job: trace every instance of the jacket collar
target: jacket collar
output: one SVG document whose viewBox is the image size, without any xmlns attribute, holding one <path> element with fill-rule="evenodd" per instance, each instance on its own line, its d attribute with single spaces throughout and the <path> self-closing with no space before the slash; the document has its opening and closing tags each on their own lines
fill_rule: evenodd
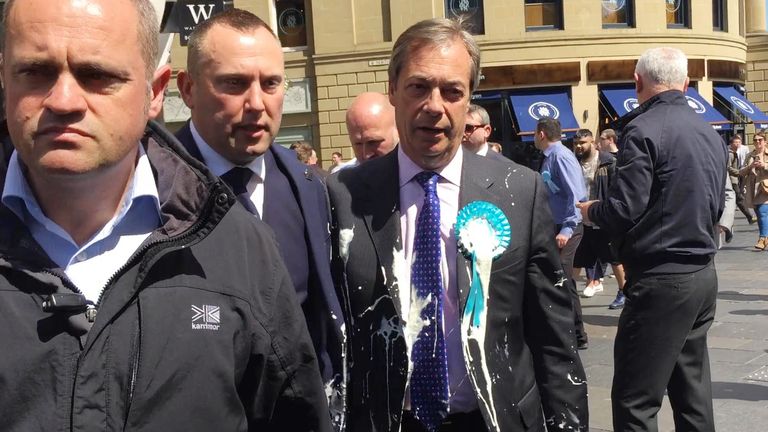
<svg viewBox="0 0 768 432">
<path fill-rule="evenodd" d="M 625 126 L 637 117 L 646 112 L 656 105 L 665 104 L 687 104 L 684 93 L 678 90 L 666 90 L 651 97 L 635 109 L 617 120 L 613 124 L 613 128 L 619 130 L 623 129 Z"/>
</svg>

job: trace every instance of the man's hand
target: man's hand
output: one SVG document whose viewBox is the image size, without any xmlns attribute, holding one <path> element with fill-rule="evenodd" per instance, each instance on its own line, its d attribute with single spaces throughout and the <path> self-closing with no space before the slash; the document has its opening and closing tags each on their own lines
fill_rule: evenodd
<svg viewBox="0 0 768 432">
<path fill-rule="evenodd" d="M 557 234 L 556 237 L 556 242 L 559 249 L 563 249 L 568 241 L 569 237 L 562 234 Z"/>
<path fill-rule="evenodd" d="M 583 223 L 587 224 L 591 224 L 593 222 L 589 218 L 588 212 L 591 205 L 600 201 L 596 200 L 590 200 L 592 201 L 581 202 L 576 204 L 576 207 L 580 210 L 582 218 Z"/>
</svg>

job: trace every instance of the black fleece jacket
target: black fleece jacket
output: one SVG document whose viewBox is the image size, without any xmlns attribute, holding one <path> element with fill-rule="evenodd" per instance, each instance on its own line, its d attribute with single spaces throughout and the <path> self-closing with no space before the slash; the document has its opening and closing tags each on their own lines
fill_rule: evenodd
<svg viewBox="0 0 768 432">
<path fill-rule="evenodd" d="M 330 431 L 330 423 L 325 394 L 307 327 L 290 280 L 268 228 L 237 204 L 230 189 L 184 151 L 172 135 L 152 124 L 142 142 L 155 174 L 161 206 L 162 227 L 153 232 L 105 288 L 94 322 L 90 325 L 81 311 L 44 311 L 41 304 L 51 293 L 70 294 L 77 290 L 59 268 L 54 265 L 15 214 L 0 204 L 0 431 Z M 4 174 L 11 149 L 9 140 L 4 138 L 0 171 Z"/>
</svg>

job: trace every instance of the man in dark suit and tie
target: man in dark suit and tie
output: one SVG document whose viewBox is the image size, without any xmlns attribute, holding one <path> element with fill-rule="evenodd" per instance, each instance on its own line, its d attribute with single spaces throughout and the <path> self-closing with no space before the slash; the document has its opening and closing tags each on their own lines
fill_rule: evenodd
<svg viewBox="0 0 768 432">
<path fill-rule="evenodd" d="M 537 174 L 519 165 L 481 157 L 461 148 L 469 99 L 479 80 L 480 50 L 473 38 L 455 20 L 435 19 L 419 22 L 405 31 L 394 45 L 389 68 L 389 98 L 395 108 L 400 144 L 394 152 L 331 176 L 328 182 L 333 218 L 333 249 L 332 270 L 343 308 L 347 329 L 347 428 L 352 431 L 501 431 L 588 430 L 587 393 L 585 374 L 574 345 L 571 303 L 563 284 L 564 276 L 551 230 L 553 225 L 543 184 Z M 511 242 L 493 263 L 484 254 L 471 260 L 458 251 L 454 227 L 460 210 L 469 203 L 489 210 L 476 215 L 473 226 L 484 226 L 484 216 L 497 222 L 507 219 L 511 228 Z M 462 232 L 462 244 L 479 252 L 491 236 Z M 504 237 L 502 229 L 492 236 Z"/>
<path fill-rule="evenodd" d="M 285 88 L 283 54 L 279 41 L 265 22 L 247 11 L 230 9 L 199 25 L 189 39 L 187 70 L 179 73 L 178 82 L 184 101 L 191 110 L 192 118 L 176 135 L 188 151 L 228 183 L 244 206 L 271 227 L 299 297 L 316 350 L 322 374 L 326 384 L 341 382 L 341 339 L 342 319 L 340 306 L 334 292 L 329 265 L 328 204 L 323 184 L 296 157 L 294 152 L 272 143 L 280 127 Z"/>
<path fill-rule="evenodd" d="M 490 122 L 490 117 L 486 109 L 479 105 L 475 104 L 470 104 L 466 116 L 466 121 L 462 144 L 466 150 L 470 151 L 478 155 L 502 161 L 510 161 L 506 158 L 502 154 L 491 149 L 488 139 L 491 135 L 492 129 Z"/>
</svg>

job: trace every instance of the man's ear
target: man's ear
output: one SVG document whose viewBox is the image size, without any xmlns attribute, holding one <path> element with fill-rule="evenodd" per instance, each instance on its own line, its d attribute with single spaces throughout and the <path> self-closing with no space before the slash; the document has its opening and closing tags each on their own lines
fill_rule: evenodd
<svg viewBox="0 0 768 432">
<path fill-rule="evenodd" d="M 639 95 L 643 90 L 644 83 L 643 82 L 642 78 L 639 74 L 635 73 L 634 72 L 633 77 L 634 77 L 636 94 Z"/>
<path fill-rule="evenodd" d="M 154 119 L 159 115 L 162 110 L 163 106 L 164 92 L 170 80 L 171 72 L 171 66 L 167 64 L 158 68 L 154 73 L 151 84 L 151 95 L 149 111 L 149 118 Z"/>
<path fill-rule="evenodd" d="M 179 90 L 181 96 L 185 104 L 191 109 L 193 108 L 192 88 L 194 84 L 191 74 L 188 70 L 180 70 L 177 75 L 177 86 Z"/>
</svg>

